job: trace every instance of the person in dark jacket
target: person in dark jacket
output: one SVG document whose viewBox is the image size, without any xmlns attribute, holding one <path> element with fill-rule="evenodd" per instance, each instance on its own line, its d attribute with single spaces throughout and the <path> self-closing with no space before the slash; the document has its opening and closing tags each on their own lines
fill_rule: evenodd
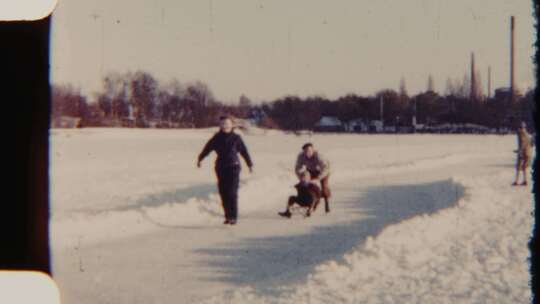
<svg viewBox="0 0 540 304">
<path fill-rule="evenodd" d="M 243 157 L 249 168 L 250 173 L 252 172 L 253 164 L 247 149 L 240 135 L 233 132 L 233 124 L 232 117 L 220 117 L 220 130 L 208 141 L 199 155 L 197 165 L 200 168 L 202 160 L 212 151 L 217 152 L 217 158 L 215 164 L 215 170 L 218 181 L 218 188 L 225 214 L 225 220 L 224 224 L 228 224 L 232 225 L 236 224 L 238 216 L 238 199 L 239 177 L 241 169 L 240 161 L 238 155 L 239 154 Z"/>
<path fill-rule="evenodd" d="M 315 210 L 320 200 L 321 195 L 321 191 L 317 185 L 311 182 L 311 176 L 308 170 L 300 172 L 300 182 L 295 185 L 297 192 L 297 196 L 290 196 L 287 205 L 285 212 L 278 212 L 279 215 L 285 217 L 290 218 L 292 214 L 291 215 L 290 209 L 294 204 L 298 204 L 299 206 L 307 208 L 306 217 L 310 217 L 311 212 Z"/>
</svg>

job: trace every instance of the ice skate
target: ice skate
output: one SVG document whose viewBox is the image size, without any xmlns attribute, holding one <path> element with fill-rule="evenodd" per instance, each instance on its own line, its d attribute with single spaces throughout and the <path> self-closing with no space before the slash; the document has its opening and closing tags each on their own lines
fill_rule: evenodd
<svg viewBox="0 0 540 304">
<path fill-rule="evenodd" d="M 283 217 L 291 218 L 291 212 L 287 210 L 288 211 L 282 212 L 278 212 L 279 215 Z"/>
</svg>

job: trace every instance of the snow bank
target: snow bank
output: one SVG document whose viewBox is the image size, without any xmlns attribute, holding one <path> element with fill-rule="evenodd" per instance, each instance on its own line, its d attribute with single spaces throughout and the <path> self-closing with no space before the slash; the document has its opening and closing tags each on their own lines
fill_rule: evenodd
<svg viewBox="0 0 540 304">
<path fill-rule="evenodd" d="M 332 180 L 338 182 L 346 180 L 355 179 L 383 174 L 393 174 L 409 172 L 421 170 L 426 170 L 458 164 L 482 155 L 480 154 L 464 153 L 462 154 L 447 154 L 435 157 L 427 157 L 409 161 L 395 162 L 388 162 L 378 166 L 367 166 L 359 170 L 341 170 L 336 174 L 332 174 Z"/>
<path fill-rule="evenodd" d="M 183 190 L 178 190 L 174 193 L 158 198 L 149 197 L 135 205 L 123 206 L 107 210 L 94 211 L 90 210 L 74 212 L 69 216 L 51 222 L 52 226 L 53 241 L 56 240 L 55 247 L 60 248 L 75 246 L 84 238 L 85 245 L 105 241 L 110 241 L 149 232 L 161 227 L 186 227 L 201 223 L 216 222 L 222 222 L 223 212 L 216 186 L 209 188 L 207 194 L 201 197 L 190 197 L 183 201 L 178 194 Z M 281 208 L 287 196 L 291 194 L 295 178 L 289 173 L 266 176 L 254 177 L 248 180 L 242 178 L 239 193 L 239 216 L 255 211 L 268 210 L 276 210 L 277 206 Z M 260 189 L 273 189 L 270 191 L 266 190 L 263 196 Z M 276 205 L 275 202 L 281 203 Z"/>
<path fill-rule="evenodd" d="M 88 213 L 83 212 L 75 214 L 68 218 L 51 222 L 51 234 L 54 234 L 55 247 L 59 249 L 76 246 L 82 240 L 87 244 L 97 243 L 101 241 L 113 241 L 119 238 L 123 238 L 149 232 L 158 227 L 163 227 L 179 225 L 189 225 L 204 221 L 208 221 L 221 216 L 221 209 L 217 203 L 218 198 L 215 194 L 210 196 L 206 201 L 195 198 L 191 198 L 184 202 L 176 203 L 172 201 L 162 204 L 158 207 L 149 207 L 129 208 Z"/>
<path fill-rule="evenodd" d="M 430 216 L 419 216 L 386 228 L 378 235 L 361 244 L 343 257 L 344 263 L 330 261 L 321 265 L 308 277 L 306 282 L 297 286 L 283 286 L 270 293 L 248 287 L 209 299 L 203 303 L 443 303 L 530 303 L 527 244 L 532 230 L 532 195 L 526 189 L 509 187 L 512 174 L 508 173 L 477 178 L 456 178 L 455 182 L 462 184 L 466 190 L 465 195 L 455 207 L 440 211 Z"/>
</svg>

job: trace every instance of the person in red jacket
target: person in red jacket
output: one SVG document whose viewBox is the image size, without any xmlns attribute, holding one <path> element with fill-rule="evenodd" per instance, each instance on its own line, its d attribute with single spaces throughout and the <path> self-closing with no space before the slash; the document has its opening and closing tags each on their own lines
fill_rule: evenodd
<svg viewBox="0 0 540 304">
<path fill-rule="evenodd" d="M 297 196 L 290 196 L 287 204 L 285 212 L 278 212 L 278 214 L 284 217 L 290 218 L 292 214 L 291 215 L 290 208 L 295 204 L 307 208 L 306 217 L 310 217 L 311 212 L 315 210 L 320 200 L 321 194 L 319 187 L 315 184 L 311 182 L 311 176 L 309 171 L 305 170 L 300 173 L 301 179 L 299 183 L 295 185 L 297 192 Z"/>
<path fill-rule="evenodd" d="M 206 144 L 198 157 L 197 167 L 200 168 L 202 160 L 212 151 L 217 152 L 217 158 L 215 164 L 215 170 L 218 181 L 218 188 L 222 203 L 225 215 L 225 220 L 224 224 L 228 224 L 232 225 L 236 224 L 238 216 L 238 199 L 239 177 L 241 169 L 240 161 L 238 155 L 239 154 L 243 157 L 249 168 L 250 173 L 252 172 L 253 164 L 247 149 L 240 135 L 233 132 L 233 122 L 232 117 L 228 116 L 220 117 L 220 131 L 215 134 Z"/>
</svg>

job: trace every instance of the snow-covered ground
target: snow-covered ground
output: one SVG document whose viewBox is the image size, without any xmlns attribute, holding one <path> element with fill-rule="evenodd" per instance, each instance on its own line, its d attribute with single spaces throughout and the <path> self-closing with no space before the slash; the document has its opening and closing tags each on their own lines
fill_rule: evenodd
<svg viewBox="0 0 540 304">
<path fill-rule="evenodd" d="M 60 287 L 64 303 L 447 303 L 529 303 L 527 244 L 533 223 L 533 198 L 530 187 L 511 187 L 516 140 L 513 136 L 416 135 L 288 135 L 277 132 L 254 132 L 243 136 L 255 163 L 255 173 L 241 172 L 240 219 L 238 226 L 222 226 L 222 212 L 216 189 L 212 156 L 205 160 L 201 169 L 196 168 L 196 156 L 215 129 L 193 130 L 90 129 L 68 130 L 53 129 L 51 133 L 51 178 L 53 275 Z M 289 220 L 277 217 L 277 211 L 282 210 L 295 182 L 292 167 L 302 144 L 311 141 L 331 162 L 332 212 L 324 215 L 322 207 L 308 220 L 298 214 Z"/>
</svg>

